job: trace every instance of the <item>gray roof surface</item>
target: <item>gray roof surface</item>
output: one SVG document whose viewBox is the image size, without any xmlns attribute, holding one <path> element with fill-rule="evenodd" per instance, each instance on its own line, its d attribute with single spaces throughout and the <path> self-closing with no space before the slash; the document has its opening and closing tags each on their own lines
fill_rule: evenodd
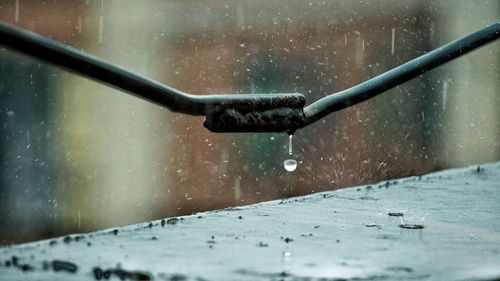
<svg viewBox="0 0 500 281">
<path fill-rule="evenodd" d="M 163 280 L 335 280 L 339 279 L 368 280 L 471 280 L 500 278 L 500 162 L 398 180 L 293 198 L 202 213 L 90 233 L 74 235 L 16 246 L 0 248 L 0 280 L 87 280 L 91 279 L 138 280 L 146 279 Z"/>
</svg>

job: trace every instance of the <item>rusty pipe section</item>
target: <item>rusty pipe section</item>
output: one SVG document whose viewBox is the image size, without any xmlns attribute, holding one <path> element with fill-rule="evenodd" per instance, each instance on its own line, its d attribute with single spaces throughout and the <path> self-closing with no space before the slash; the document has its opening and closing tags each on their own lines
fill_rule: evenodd
<svg viewBox="0 0 500 281">
<path fill-rule="evenodd" d="M 219 105 L 211 107 L 211 110 L 207 113 L 205 121 L 203 125 L 208 129 L 214 132 L 286 132 L 290 133 L 304 124 L 305 117 L 303 109 L 306 103 L 305 98 L 302 94 L 296 93 L 291 94 L 241 95 L 234 95 L 231 97 L 249 96 L 251 100 L 250 102 L 241 103 L 241 100 L 234 100 L 237 102 L 229 102 L 221 106 Z"/>
</svg>

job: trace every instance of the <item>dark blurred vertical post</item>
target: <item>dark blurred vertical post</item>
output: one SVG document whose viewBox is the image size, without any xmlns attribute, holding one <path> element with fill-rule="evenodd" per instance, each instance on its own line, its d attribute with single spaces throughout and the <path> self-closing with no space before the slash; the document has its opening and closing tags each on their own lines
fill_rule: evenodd
<svg viewBox="0 0 500 281">
<path fill-rule="evenodd" d="M 47 232 L 51 222 L 49 210 L 53 169 L 48 149 L 50 141 L 49 118 L 51 107 L 47 89 L 50 72 L 47 67 L 35 62 L 22 58 L 11 52 L 1 52 L 0 58 L 0 188 L 0 229 L 6 229 L 11 234 L 15 233 L 15 237 L 5 236 L 0 231 L 0 238 L 7 242 L 11 240 L 23 240 Z"/>
</svg>

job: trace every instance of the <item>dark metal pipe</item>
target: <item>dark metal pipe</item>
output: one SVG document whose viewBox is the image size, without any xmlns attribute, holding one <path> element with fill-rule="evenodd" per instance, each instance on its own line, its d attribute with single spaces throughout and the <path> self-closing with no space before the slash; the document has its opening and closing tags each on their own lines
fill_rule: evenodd
<svg viewBox="0 0 500 281">
<path fill-rule="evenodd" d="M 214 132 L 290 132 L 308 125 L 331 113 L 367 100 L 420 75 L 436 67 L 495 40 L 500 37 L 500 21 L 447 44 L 439 48 L 358 85 L 323 98 L 304 108 L 306 98 L 299 93 L 280 94 L 212 95 L 199 96 L 186 93 L 88 55 L 72 48 L 32 33 L 4 24 L 0 22 L 0 43 L 29 55 L 123 90 L 142 98 L 168 108 L 173 111 L 194 115 L 206 115 L 205 127 Z"/>
<path fill-rule="evenodd" d="M 302 128 L 318 120 L 331 113 L 370 99 L 386 91 L 418 76 L 432 69 L 493 41 L 500 37 L 500 20 L 488 26 L 449 43 L 428 53 L 401 65 L 380 75 L 355 86 L 334 94 L 324 97 L 304 108 L 305 118 Z"/>
<path fill-rule="evenodd" d="M 200 95 L 194 95 L 186 93 L 130 71 L 109 63 L 70 47 L 33 33 L 0 22 L 0 44 L 4 45 L 28 55 L 47 62 L 64 68 L 79 74 L 125 91 L 139 97 L 165 107 L 173 111 L 193 115 L 206 115 L 224 108 L 233 108 L 258 111 L 281 107 L 293 108 L 305 106 L 305 99 L 303 95 L 297 93 L 275 94 L 270 94 Z"/>
</svg>

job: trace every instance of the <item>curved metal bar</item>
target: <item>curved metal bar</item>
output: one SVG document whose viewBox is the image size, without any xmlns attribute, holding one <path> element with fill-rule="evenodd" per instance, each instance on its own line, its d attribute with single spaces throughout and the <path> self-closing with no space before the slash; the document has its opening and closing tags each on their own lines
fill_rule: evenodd
<svg viewBox="0 0 500 281">
<path fill-rule="evenodd" d="M 403 64 L 378 76 L 364 82 L 355 86 L 331 95 L 324 97 L 304 108 L 305 118 L 302 128 L 312 123 L 331 113 L 367 100 L 420 75 L 432 69 L 493 41 L 500 37 L 500 20 L 488 26 L 449 43 L 428 53 Z"/>
<path fill-rule="evenodd" d="M 123 90 L 139 97 L 168 108 L 172 111 L 194 115 L 206 115 L 205 127 L 216 132 L 290 132 L 308 125 L 331 113 L 367 100 L 420 75 L 436 67 L 495 40 L 500 37 L 500 20 L 482 29 L 465 36 L 358 85 L 323 98 L 304 108 L 306 98 L 298 93 L 275 94 L 215 95 L 203 95 L 199 96 L 186 93 L 106 62 L 59 43 L 35 34 L 0 22 L 0 43 L 29 55 Z"/>
<path fill-rule="evenodd" d="M 0 44 L 4 45 L 33 57 L 64 68 L 79 74 L 125 91 L 139 97 L 168 108 L 173 111 L 193 115 L 205 115 L 222 108 L 247 108 L 255 110 L 266 110 L 281 107 L 291 108 L 304 107 L 305 99 L 303 95 L 297 93 L 275 94 L 262 95 L 258 94 L 214 95 L 193 95 L 181 91 L 102 60 L 65 45 L 25 30 L 0 22 Z"/>
</svg>

